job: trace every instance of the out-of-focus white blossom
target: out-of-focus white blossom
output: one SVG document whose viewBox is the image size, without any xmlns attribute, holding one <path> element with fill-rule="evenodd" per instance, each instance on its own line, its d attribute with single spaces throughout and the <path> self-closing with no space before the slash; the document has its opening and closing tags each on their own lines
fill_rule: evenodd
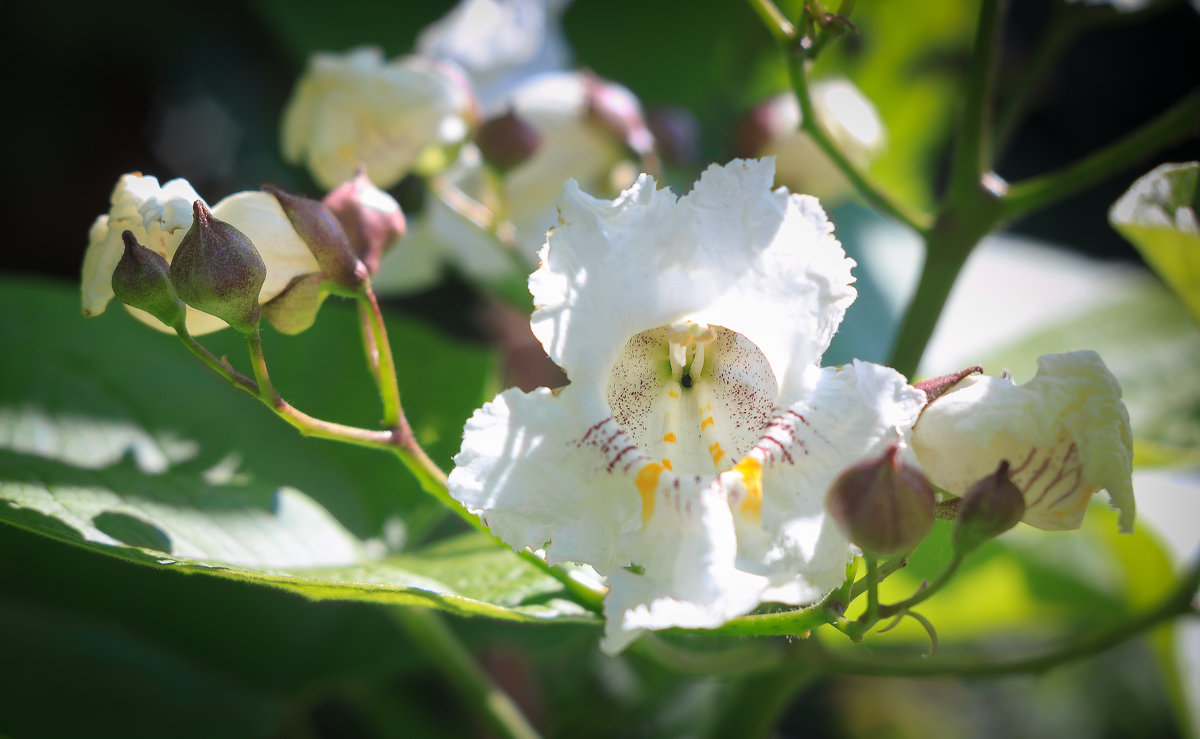
<svg viewBox="0 0 1200 739">
<path fill-rule="evenodd" d="M 388 62 L 377 47 L 360 47 L 344 54 L 316 53 L 310 58 L 307 69 L 298 81 L 284 113 L 282 128 L 282 152 L 288 161 L 306 166 L 318 183 L 329 190 L 350 178 L 360 165 L 365 166 L 370 179 L 384 189 L 391 187 L 418 164 L 418 160 L 428 151 L 460 143 L 468 136 L 477 108 L 466 81 L 454 69 L 426 58 L 403 57 Z"/>
<path fill-rule="evenodd" d="M 851 192 L 851 186 L 836 166 L 806 133 L 799 130 L 802 117 L 795 95 L 789 92 L 775 96 L 760 104 L 748 114 L 739 126 L 737 146 L 739 153 L 756 156 L 775 156 L 777 161 L 776 182 L 798 192 L 810 193 L 826 201 L 844 198 Z M 813 83 L 811 90 L 813 104 L 824 126 L 844 154 L 857 166 L 864 167 L 885 147 L 886 137 L 884 126 L 873 104 L 846 78 L 833 78 Z"/>
<path fill-rule="evenodd" d="M 569 69 L 572 54 L 561 27 L 560 18 L 570 0 L 463 0 L 445 16 L 422 31 L 416 42 L 417 54 L 458 66 L 466 75 L 486 117 L 502 114 L 512 92 L 529 78 L 544 73 Z"/>
<path fill-rule="evenodd" d="M 532 154 L 497 178 L 490 177 L 477 147 L 463 146 L 459 160 L 441 175 L 442 182 L 473 201 L 492 209 L 511 231 L 504 235 L 511 245 L 504 245 L 464 213 L 461 207 L 440 198 L 436 187 L 428 196 L 423 214 L 414 221 L 412 233 L 383 261 L 376 284 L 387 289 L 412 289 L 424 285 L 422 279 L 436 275 L 437 255 L 469 276 L 486 282 L 513 271 L 514 265 L 535 266 L 548 229 L 556 222 L 556 203 L 567 180 L 572 178 L 584 192 L 596 196 L 612 196 L 631 183 L 638 170 L 632 140 L 650 147 L 649 133 L 641 122 L 641 108 L 634 95 L 624 88 L 581 71 L 537 75 L 513 92 L 507 110 L 537 132 L 538 144 Z M 607 110 L 597 111 L 598 97 Z M 506 255 L 504 249 L 515 249 L 516 254 Z"/>
</svg>

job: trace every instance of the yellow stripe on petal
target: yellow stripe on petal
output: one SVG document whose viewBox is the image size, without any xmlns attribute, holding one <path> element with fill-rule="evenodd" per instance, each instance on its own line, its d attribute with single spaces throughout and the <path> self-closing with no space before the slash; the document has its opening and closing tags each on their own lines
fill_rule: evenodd
<svg viewBox="0 0 1200 739">
<path fill-rule="evenodd" d="M 642 504 L 642 516 L 643 526 L 645 526 L 654 513 L 656 498 L 656 492 L 659 478 L 663 470 L 663 466 L 655 463 L 649 463 L 638 472 L 635 479 L 635 485 L 640 493 Z"/>
<path fill-rule="evenodd" d="M 746 496 L 740 506 L 740 510 L 743 515 L 757 519 L 761 516 L 762 498 L 762 465 L 759 460 L 751 456 L 747 456 L 734 465 L 733 470 L 741 475 L 746 492 Z"/>
<path fill-rule="evenodd" d="M 678 440 L 674 432 L 668 432 L 663 436 L 663 441 L 667 443 L 674 443 Z"/>
</svg>

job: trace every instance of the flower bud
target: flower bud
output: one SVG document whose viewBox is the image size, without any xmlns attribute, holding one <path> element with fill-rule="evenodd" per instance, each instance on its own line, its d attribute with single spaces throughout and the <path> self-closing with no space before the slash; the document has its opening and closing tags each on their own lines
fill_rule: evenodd
<svg viewBox="0 0 1200 739">
<path fill-rule="evenodd" d="M 272 184 L 263 184 L 262 189 L 276 198 L 294 228 L 318 262 L 325 277 L 339 287 L 353 294 L 360 291 L 367 276 L 367 268 L 353 252 L 349 239 L 333 212 L 320 201 L 292 194 Z"/>
<path fill-rule="evenodd" d="M 860 462 L 846 469 L 833 483 L 827 495 L 826 507 L 845 535 L 867 554 L 885 556 L 911 550 L 928 534 L 933 525 L 935 497 L 933 487 L 919 470 L 901 462 L 898 444 L 892 444 L 881 457 Z"/>
<path fill-rule="evenodd" d="M 121 233 L 125 251 L 112 274 L 112 289 L 116 298 L 125 304 L 149 313 L 166 325 L 175 328 L 183 327 L 186 309 L 171 282 L 168 263 L 162 256 L 142 246 L 131 231 L 126 230 Z"/>
<path fill-rule="evenodd" d="M 589 115 L 605 128 L 613 133 L 633 152 L 642 157 L 652 157 L 655 153 L 655 140 L 646 124 L 637 98 L 627 89 L 617 84 L 593 75 L 585 75 L 584 80 Z"/>
<path fill-rule="evenodd" d="M 405 216 L 396 200 L 390 195 L 373 184 L 367 175 L 365 168 L 360 167 L 353 178 L 338 186 L 323 199 L 323 203 L 333 212 L 345 232 L 353 251 L 363 262 L 372 276 L 376 273 L 383 254 L 405 234 L 407 227 Z"/>
<path fill-rule="evenodd" d="M 955 551 L 960 554 L 965 554 L 1016 525 L 1025 513 L 1024 495 L 1009 477 L 1009 464 L 1007 460 L 1001 462 L 996 472 L 974 483 L 963 497 L 959 505 L 952 537 Z"/>
<path fill-rule="evenodd" d="M 296 277 L 279 295 L 262 305 L 262 313 L 272 327 L 284 334 L 293 335 L 301 333 L 312 326 L 321 305 L 329 293 L 324 288 L 324 276 L 320 273 L 314 273 Z"/>
<path fill-rule="evenodd" d="M 486 161 L 501 172 L 505 172 L 528 160 L 537 150 L 541 144 L 542 137 L 537 130 L 511 110 L 504 114 L 485 121 L 477 130 L 475 141 Z"/>
<path fill-rule="evenodd" d="M 193 204 L 193 224 L 181 241 L 170 264 L 170 277 L 183 301 L 194 308 L 218 317 L 240 332 L 249 333 L 257 327 L 261 316 L 259 293 L 266 278 L 266 266 L 251 240 L 231 225 L 214 217 L 200 199 Z"/>
</svg>

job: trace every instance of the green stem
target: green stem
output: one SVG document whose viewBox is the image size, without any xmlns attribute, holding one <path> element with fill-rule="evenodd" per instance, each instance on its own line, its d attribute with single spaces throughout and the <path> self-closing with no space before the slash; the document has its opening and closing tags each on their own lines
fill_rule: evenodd
<svg viewBox="0 0 1200 739">
<path fill-rule="evenodd" d="M 1183 615 L 1195 615 L 1192 601 L 1200 587 L 1200 560 L 1192 563 L 1179 582 L 1156 607 L 1128 621 L 1094 632 L 1062 647 L 1027 656 L 987 660 L 975 655 L 956 659 L 943 656 L 933 660 L 889 660 L 876 653 L 868 660 L 824 651 L 821 658 L 822 667 L 827 673 L 890 677 L 931 677 L 940 676 L 981 677 L 1040 672 L 1058 665 L 1100 653 L 1160 624 Z"/>
<path fill-rule="evenodd" d="M 368 350 L 373 347 L 376 371 L 374 374 L 383 407 L 384 426 L 396 429 L 404 415 L 402 408 L 395 364 L 385 325 L 376 294 L 368 283 L 358 298 L 360 309 L 365 315 L 371 335 L 371 344 Z"/>
<path fill-rule="evenodd" d="M 794 49 L 788 55 L 788 70 L 793 90 L 797 98 L 801 112 L 800 129 L 808 135 L 829 158 L 868 204 L 884 214 L 918 232 L 924 232 L 929 226 L 929 215 L 916 212 L 894 200 L 875 184 L 849 160 L 825 128 L 816 111 L 811 95 L 807 64 L 807 56 L 802 50 Z"/>
<path fill-rule="evenodd" d="M 960 193 L 976 188 L 983 174 L 991 169 L 991 145 L 990 120 L 1000 28 L 1005 4 L 1004 0 L 983 0 L 966 80 L 964 108 L 956 140 L 948 191 L 950 200 Z"/>
<path fill-rule="evenodd" d="M 512 739 L 529 739 L 540 736 L 509 696 L 495 684 L 438 614 L 425 608 L 393 608 L 396 619 L 410 633 L 414 646 L 425 654 L 431 664 L 461 696 L 464 704 L 471 707 L 488 726 L 500 736 Z"/>
<path fill-rule="evenodd" d="M 1164 147 L 1200 132 L 1200 89 L 1196 89 L 1157 118 L 1114 143 L 1064 168 L 1010 186 L 1006 195 L 1001 197 L 999 215 L 1004 220 L 1016 219 L 1045 208 L 1124 170 Z"/>
<path fill-rule="evenodd" d="M 233 385 L 255 397 L 303 435 L 383 450 L 397 455 L 418 481 L 422 489 L 433 497 L 473 528 L 487 535 L 499 546 L 508 547 L 492 534 L 484 523 L 448 494 L 446 475 L 416 441 L 402 411 L 397 426 L 390 430 L 371 430 L 329 422 L 309 416 L 286 402 L 275 389 L 270 379 L 261 342 L 261 335 L 257 330 L 245 336 L 256 380 L 252 380 L 234 370 L 201 345 L 185 330 L 179 330 L 178 335 L 188 349 Z M 593 612 L 601 611 L 605 593 L 581 583 L 560 567 L 551 565 L 530 551 L 522 551 L 517 555 L 543 573 L 557 580 L 580 605 Z"/>
<path fill-rule="evenodd" d="M 925 257 L 917 287 L 901 323 L 888 364 L 908 378 L 914 377 L 921 357 L 932 335 L 949 294 L 968 256 L 978 239 L 973 236 L 960 237 L 931 235 L 926 238 Z"/>
<path fill-rule="evenodd" d="M 878 594 L 879 577 L 878 562 L 873 555 L 863 555 L 866 566 L 866 583 L 867 605 L 864 617 L 870 626 L 879 620 L 880 608 Z"/>
<path fill-rule="evenodd" d="M 784 43 L 795 39 L 796 35 L 795 27 L 775 4 L 772 0 L 748 0 L 751 7 L 759 16 L 769 33 L 774 37 L 777 42 Z"/>
<path fill-rule="evenodd" d="M 962 555 L 955 555 L 949 564 L 937 578 L 924 586 L 916 593 L 908 599 L 882 607 L 879 612 L 880 618 L 887 618 L 906 611 L 926 600 L 941 590 L 955 573 L 962 562 Z"/>
</svg>

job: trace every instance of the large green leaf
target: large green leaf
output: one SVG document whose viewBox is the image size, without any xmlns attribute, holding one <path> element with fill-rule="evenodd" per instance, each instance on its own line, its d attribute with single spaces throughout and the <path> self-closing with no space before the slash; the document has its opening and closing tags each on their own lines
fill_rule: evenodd
<svg viewBox="0 0 1200 739">
<path fill-rule="evenodd" d="M 0 386 L 0 522 L 142 564 L 269 585 L 309 597 L 433 606 L 456 613 L 522 621 L 555 618 L 589 619 L 585 611 L 560 597 L 560 585 L 482 535 L 468 534 L 427 547 L 416 546 L 442 514 L 395 460 L 383 454 L 304 438 L 249 397 L 231 389 L 198 364 L 173 339 L 147 329 L 117 309 L 85 322 L 72 290 L 8 280 L 0 291 L 0 310 L 11 318 L 0 327 L 0 341 L 10 352 Z M 329 304 L 313 330 L 295 339 L 267 336 L 267 355 L 282 393 L 320 416 L 365 425 L 375 424 L 378 403 L 362 362 L 353 310 Z M 392 318 L 388 324 L 416 433 L 440 462 L 447 462 L 463 423 L 488 384 L 490 361 L 480 352 L 454 344 L 411 322 Z M 238 339 L 224 335 L 205 339 L 220 353 L 238 358 Z"/>
<path fill-rule="evenodd" d="M 1200 222 L 1196 219 L 1200 206 L 1200 162 L 1164 164 L 1137 180 L 1113 206 L 1109 214 L 1110 223 L 1137 248 L 1146 261 L 1186 304 L 1195 320 L 1200 321 Z"/>
</svg>

